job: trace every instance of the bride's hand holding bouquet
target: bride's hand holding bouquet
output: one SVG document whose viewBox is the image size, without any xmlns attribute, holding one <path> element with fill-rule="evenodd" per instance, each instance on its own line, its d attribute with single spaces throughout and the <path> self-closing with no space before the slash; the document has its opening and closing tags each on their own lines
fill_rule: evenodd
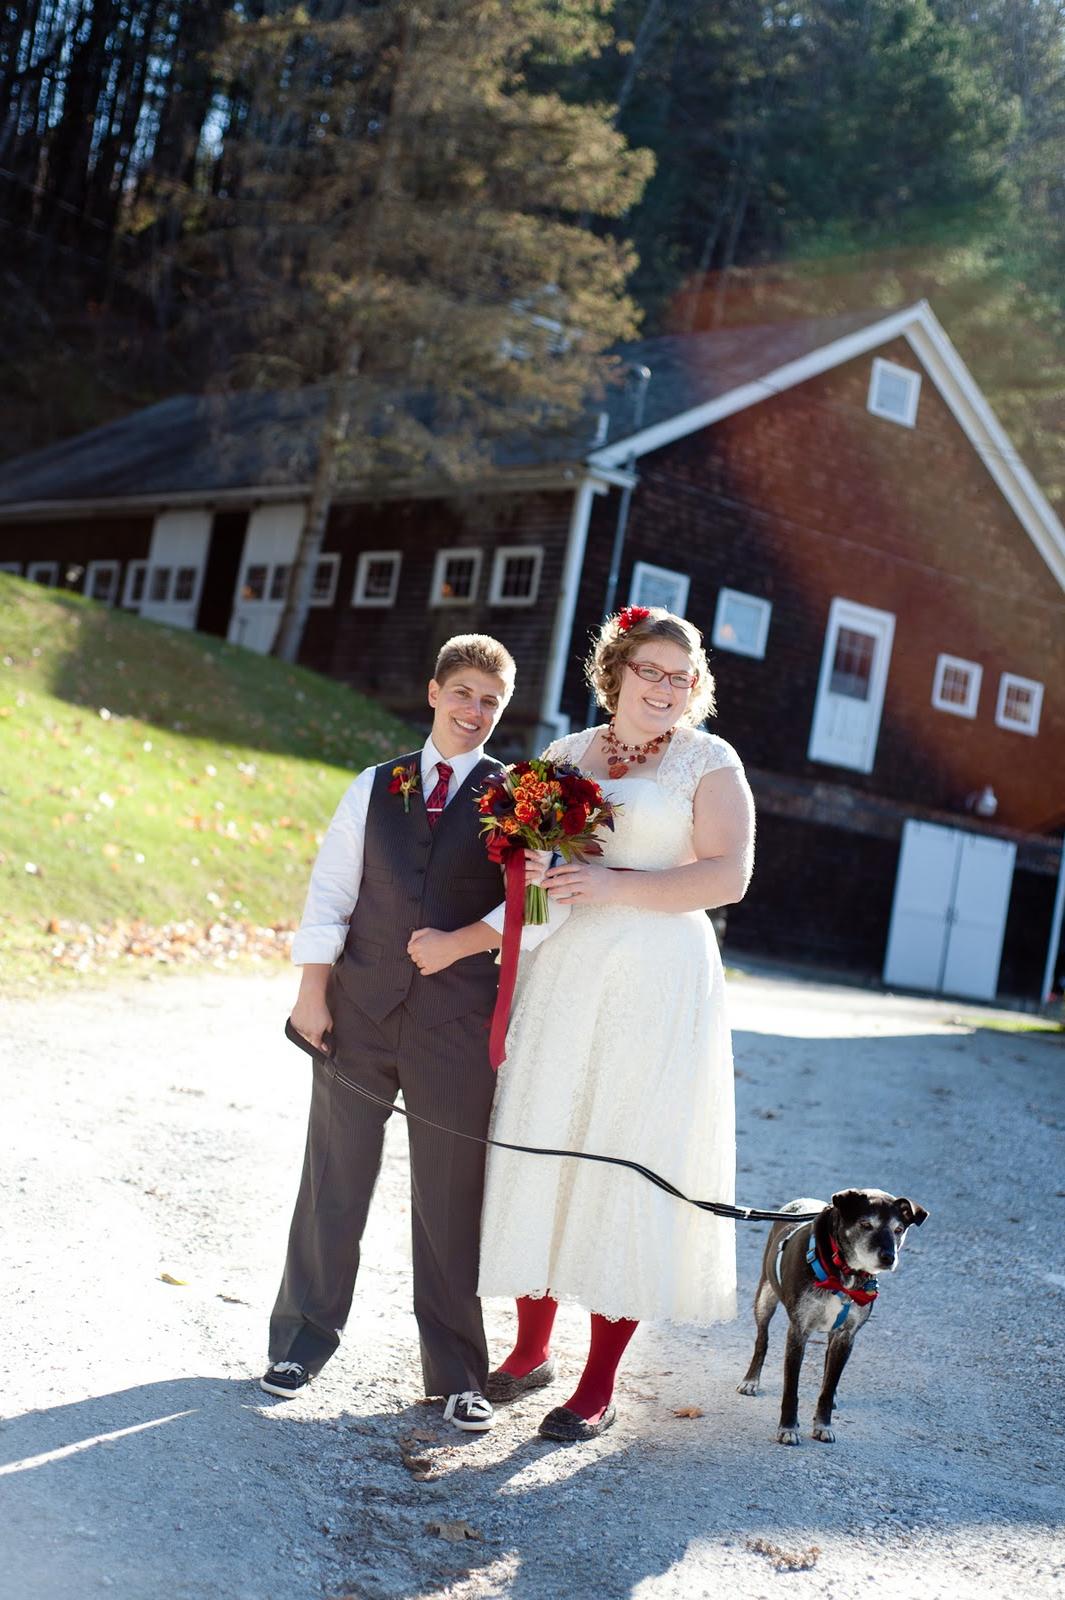
<svg viewBox="0 0 1065 1600">
<path fill-rule="evenodd" d="M 516 861 L 528 850 L 558 853 L 565 863 L 582 863 L 603 852 L 595 836 L 600 827 L 614 828 L 614 806 L 604 795 L 598 782 L 570 764 L 538 759 L 517 762 L 490 777 L 481 788 L 477 802 L 489 857 L 504 867 L 510 901 L 517 879 Z M 524 892 L 524 924 L 543 925 L 549 921 L 547 894 L 541 883 L 527 883 Z"/>
</svg>

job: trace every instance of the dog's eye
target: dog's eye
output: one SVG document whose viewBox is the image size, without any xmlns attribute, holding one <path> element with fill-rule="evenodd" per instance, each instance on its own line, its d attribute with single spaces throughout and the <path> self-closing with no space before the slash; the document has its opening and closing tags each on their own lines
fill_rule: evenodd
<svg viewBox="0 0 1065 1600">
<path fill-rule="evenodd" d="M 869 1230 L 873 1229 L 874 1225 L 873 1220 L 862 1218 L 859 1225 L 864 1229 Z"/>
<path fill-rule="evenodd" d="M 896 1235 L 900 1235 L 905 1232 L 905 1227 L 900 1223 L 893 1224 L 893 1230 Z"/>
</svg>

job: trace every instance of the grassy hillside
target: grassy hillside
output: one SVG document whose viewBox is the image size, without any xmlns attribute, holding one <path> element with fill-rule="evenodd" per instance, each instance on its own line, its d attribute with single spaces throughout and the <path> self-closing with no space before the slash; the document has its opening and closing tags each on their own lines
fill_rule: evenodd
<svg viewBox="0 0 1065 1600">
<path fill-rule="evenodd" d="M 270 947 L 271 937 L 253 929 L 285 929 L 298 919 L 309 868 L 327 820 L 355 771 L 415 742 L 410 730 L 360 696 L 328 680 L 210 638 L 157 625 L 0 574 L 0 980 L 39 980 L 45 973 L 166 965 L 199 948 L 225 960 L 231 951 Z"/>
</svg>

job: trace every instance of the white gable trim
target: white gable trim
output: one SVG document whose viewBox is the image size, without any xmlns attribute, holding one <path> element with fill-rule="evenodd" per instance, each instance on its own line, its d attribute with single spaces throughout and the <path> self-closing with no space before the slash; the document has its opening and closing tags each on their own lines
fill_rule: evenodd
<svg viewBox="0 0 1065 1600">
<path fill-rule="evenodd" d="M 631 455 L 642 456 L 711 425 L 783 390 L 793 387 L 906 333 L 917 308 L 911 307 L 819 348 L 762 376 L 686 411 L 651 426 L 630 437 L 617 440 L 590 455 L 589 462 L 594 467 L 622 465 Z"/>
<path fill-rule="evenodd" d="M 593 468 L 613 468 L 690 435 L 763 400 L 843 364 L 901 336 L 905 338 L 1060 586 L 1065 590 L 1065 529 L 1011 442 L 927 301 L 921 301 L 715 398 L 593 452 L 587 459 Z"/>
</svg>

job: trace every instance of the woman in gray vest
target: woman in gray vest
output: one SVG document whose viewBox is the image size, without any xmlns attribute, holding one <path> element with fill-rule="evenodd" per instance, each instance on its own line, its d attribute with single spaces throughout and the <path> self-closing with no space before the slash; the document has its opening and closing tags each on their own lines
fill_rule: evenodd
<svg viewBox="0 0 1065 1600">
<path fill-rule="evenodd" d="M 353 1298 L 361 1239 L 382 1155 L 384 1127 L 398 1091 L 411 1113 L 462 1133 L 485 1136 L 495 1084 L 488 1057 L 488 1025 L 497 992 L 496 950 L 502 925 L 500 870 L 486 855 L 473 796 L 479 784 L 498 765 L 483 750 L 513 691 L 515 666 L 504 646 L 484 635 L 462 635 L 443 646 L 427 693 L 434 720 L 425 747 L 364 771 L 341 799 L 316 862 L 292 958 L 303 970 L 291 1025 L 322 1055 L 316 1055 L 305 1159 L 282 1282 L 270 1324 L 269 1368 L 259 1382 L 268 1393 L 290 1398 L 318 1373 L 337 1347 Z M 484 1431 L 492 1425 L 491 1407 L 484 1397 L 488 1361 L 476 1280 L 484 1147 L 410 1122 L 414 1296 L 426 1394 L 446 1397 L 445 1417 L 463 1430 Z M 380 1108 L 335 1080 L 337 1070 L 387 1104 Z M 544 870 L 532 858 L 531 879 Z"/>
<path fill-rule="evenodd" d="M 590 681 L 610 721 L 555 742 L 546 756 L 571 761 L 598 779 L 619 808 L 614 832 L 602 835 L 603 863 L 558 865 L 544 877 L 553 903 L 570 908 L 566 921 L 523 963 L 491 1131 L 503 1142 L 627 1157 L 663 1174 L 686 1193 L 732 1201 L 735 1169 L 733 1074 L 721 962 L 707 910 L 740 900 L 747 888 L 753 855 L 753 804 L 739 759 L 729 744 L 699 727 L 713 705 L 713 684 L 699 634 L 689 622 L 662 610 L 631 607 L 605 622 L 589 665 Z M 590 1353 L 575 1390 L 539 1425 L 542 1436 L 569 1441 L 592 1438 L 614 1422 L 613 1383 L 623 1351 L 641 1318 L 710 1322 L 735 1315 L 734 1225 L 689 1208 L 629 1171 L 581 1161 L 536 1159 L 494 1147 L 488 1156 L 479 1292 L 517 1297 L 518 1322 L 516 1346 L 489 1380 L 488 1399 L 510 1400 L 553 1381 L 550 1336 L 558 1300 L 574 1301 L 592 1313 Z"/>
</svg>

